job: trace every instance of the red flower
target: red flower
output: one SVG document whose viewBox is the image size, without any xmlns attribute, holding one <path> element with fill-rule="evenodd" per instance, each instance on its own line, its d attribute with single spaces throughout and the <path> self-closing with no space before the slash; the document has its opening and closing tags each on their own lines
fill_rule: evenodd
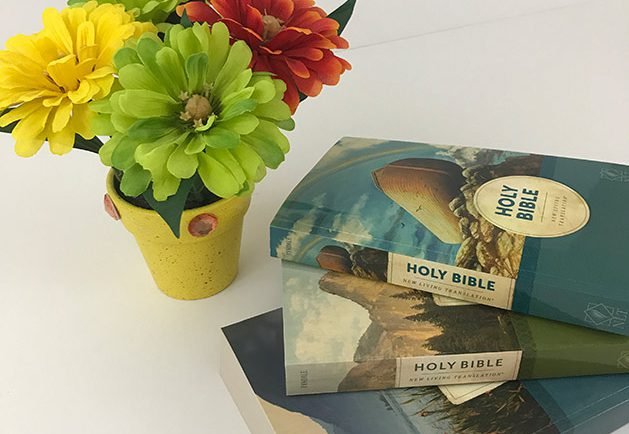
<svg viewBox="0 0 629 434">
<path fill-rule="evenodd" d="M 340 75 L 352 68 L 349 63 L 333 54 L 332 49 L 348 48 L 348 42 L 338 35 L 339 23 L 329 18 L 325 12 L 314 5 L 314 0 L 209 0 L 209 4 L 203 1 L 192 1 L 178 7 L 178 14 L 183 15 L 184 9 L 191 21 L 213 23 L 221 20 L 227 25 L 233 38 L 245 41 L 251 48 L 254 54 L 251 67 L 256 71 L 272 72 L 287 83 L 287 89 L 284 99 L 294 113 L 299 103 L 299 92 L 312 97 L 316 96 L 321 92 L 323 85 L 336 85 L 340 79 Z"/>
</svg>

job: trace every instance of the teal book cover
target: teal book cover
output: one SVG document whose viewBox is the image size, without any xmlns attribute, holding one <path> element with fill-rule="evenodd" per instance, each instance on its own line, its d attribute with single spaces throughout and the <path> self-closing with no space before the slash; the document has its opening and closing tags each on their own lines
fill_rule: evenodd
<svg viewBox="0 0 629 434">
<path fill-rule="evenodd" d="M 629 336 L 627 317 L 629 310 L 629 219 L 629 167 L 616 164 L 477 148 L 355 138 L 344 138 L 334 145 L 287 198 L 271 224 L 271 254 L 282 259 L 388 282 L 445 296 Z"/>
<path fill-rule="evenodd" d="M 483 305 L 466 303 L 421 291 L 332 271 L 283 261 L 285 363 L 287 395 L 298 395 L 440 385 L 469 384 L 527 379 L 629 373 L 629 337 L 507 311 Z"/>
<path fill-rule="evenodd" d="M 612 432 L 629 422 L 629 375 L 616 375 L 546 380 L 516 381 L 475 386 L 428 387 L 302 396 L 289 396 L 285 395 L 282 320 L 282 310 L 277 310 L 224 328 L 224 347 L 221 357 L 221 372 L 223 379 L 252 434 L 423 434 L 446 433 L 487 434 L 505 433 L 516 434 L 603 434 Z"/>
</svg>

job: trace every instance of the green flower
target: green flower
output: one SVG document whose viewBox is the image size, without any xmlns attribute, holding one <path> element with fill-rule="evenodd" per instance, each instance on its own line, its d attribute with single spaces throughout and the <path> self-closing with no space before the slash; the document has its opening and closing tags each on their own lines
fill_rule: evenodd
<svg viewBox="0 0 629 434">
<path fill-rule="evenodd" d="M 109 99 L 91 104 L 92 110 L 98 113 L 92 121 L 96 134 L 112 136 L 99 152 L 103 163 L 123 171 L 121 191 L 128 196 L 135 197 L 145 192 L 152 183 L 155 200 L 163 201 L 177 192 L 182 179 L 188 179 L 198 174 L 206 188 L 219 197 L 227 198 L 249 190 L 266 175 L 266 167 L 278 168 L 289 149 L 288 139 L 279 130 L 294 127 L 289 108 L 282 100 L 287 85 L 266 73 L 253 73 L 249 66 L 253 54 L 245 42 L 239 40 L 231 46 L 229 31 L 223 23 L 217 23 L 211 28 L 206 24 L 190 27 L 174 26 L 167 32 L 164 43 L 155 34 L 144 34 L 134 46 L 127 46 L 116 53 L 114 60 L 118 73 L 120 90 L 113 92 Z"/>
<path fill-rule="evenodd" d="M 133 13 L 138 21 L 150 21 L 157 24 L 165 21 L 168 16 L 172 13 L 180 2 L 180 0 L 97 0 L 98 4 L 103 4 L 107 3 L 112 4 L 122 4 L 128 12 Z M 84 3 L 88 0 L 68 0 L 67 4 L 70 6 Z"/>
</svg>

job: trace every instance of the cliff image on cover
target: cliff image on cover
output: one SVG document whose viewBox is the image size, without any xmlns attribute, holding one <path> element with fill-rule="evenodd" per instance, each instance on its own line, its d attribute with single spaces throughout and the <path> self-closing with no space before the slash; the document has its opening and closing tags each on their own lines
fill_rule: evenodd
<svg viewBox="0 0 629 434">
<path fill-rule="evenodd" d="M 622 336 L 476 304 L 462 305 L 435 298 L 434 294 L 341 273 L 283 261 L 285 364 L 287 395 L 298 395 L 425 386 L 495 382 L 523 379 L 629 373 L 629 337 Z"/>
<path fill-rule="evenodd" d="M 352 138 L 345 138 L 335 145 L 292 192 L 278 212 L 271 226 L 271 254 L 282 259 L 387 282 L 449 297 L 629 336 L 627 316 L 629 309 L 629 250 L 626 245 L 629 238 L 629 201 L 622 199 L 629 196 L 629 167 L 615 164 L 486 149 Z"/>
<path fill-rule="evenodd" d="M 629 422 L 629 375 L 624 375 L 521 381 L 471 386 L 426 387 L 377 391 L 288 397 L 284 392 L 282 321 L 281 309 L 242 322 L 222 329 L 226 338 L 221 363 L 221 372 L 224 380 L 245 420 L 253 434 L 423 434 L 446 433 L 489 434 L 499 433 L 522 434 L 551 434 L 562 433 L 585 434 L 602 434 L 610 432 Z"/>
</svg>

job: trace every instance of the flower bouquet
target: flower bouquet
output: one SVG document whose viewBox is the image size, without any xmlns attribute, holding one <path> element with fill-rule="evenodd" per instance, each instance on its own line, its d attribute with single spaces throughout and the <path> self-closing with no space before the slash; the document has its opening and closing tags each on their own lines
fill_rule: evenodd
<svg viewBox="0 0 629 434">
<path fill-rule="evenodd" d="M 6 49 L 0 52 L 0 129 L 13 135 L 17 155 L 25 157 L 34 156 L 46 141 L 52 153 L 62 155 L 76 149 L 98 153 L 103 164 L 112 168 L 107 180 L 106 211 L 133 233 L 160 290 L 177 299 L 198 299 L 213 295 L 231 284 L 237 273 L 243 221 L 255 184 L 264 178 L 267 168 L 276 169 L 284 160 L 290 144 L 283 132 L 295 129 L 292 117 L 303 99 L 319 95 L 324 85 L 335 85 L 350 65 L 332 52 L 349 46 L 340 34 L 353 13 L 355 0 L 348 0 L 329 16 L 311 0 L 225 0 L 197 1 L 165 0 L 69 0 L 68 7 L 60 11 L 50 7 L 43 12 L 43 30 L 30 36 L 18 35 L 6 41 Z"/>
</svg>

